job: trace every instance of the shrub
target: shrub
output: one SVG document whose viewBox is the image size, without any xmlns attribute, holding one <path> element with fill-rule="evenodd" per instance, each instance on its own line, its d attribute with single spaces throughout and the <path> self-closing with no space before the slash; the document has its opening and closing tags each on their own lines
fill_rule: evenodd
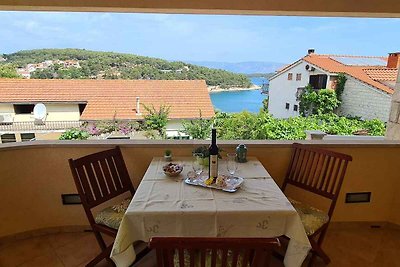
<svg viewBox="0 0 400 267">
<path fill-rule="evenodd" d="M 184 129 L 183 132 L 184 132 L 190 136 L 195 139 L 207 139 L 211 135 L 211 131 L 212 121 L 208 119 L 204 119 L 202 116 L 201 109 L 200 112 L 199 110 L 200 118 L 195 120 L 186 121 L 182 121 L 182 125 Z"/>
<path fill-rule="evenodd" d="M 59 140 L 85 140 L 89 138 L 90 136 L 90 135 L 87 131 L 76 128 L 73 128 L 69 129 L 60 136 Z"/>
<path fill-rule="evenodd" d="M 320 130 L 332 135 L 352 135 L 356 132 L 362 130 L 366 130 L 369 135 L 382 136 L 385 132 L 385 125 L 382 121 L 376 120 L 369 120 L 365 121 L 358 119 L 350 119 L 345 117 L 341 117 L 332 113 L 317 115 L 313 115 L 306 117 L 294 117 L 287 119 L 281 119 L 275 118 L 267 112 L 262 111 L 256 114 L 244 112 L 233 114 L 221 113 L 217 113 L 214 119 L 214 126 L 219 130 L 217 131 L 219 139 L 257 139 L 284 140 L 296 140 L 305 139 L 306 135 L 305 130 Z"/>
</svg>

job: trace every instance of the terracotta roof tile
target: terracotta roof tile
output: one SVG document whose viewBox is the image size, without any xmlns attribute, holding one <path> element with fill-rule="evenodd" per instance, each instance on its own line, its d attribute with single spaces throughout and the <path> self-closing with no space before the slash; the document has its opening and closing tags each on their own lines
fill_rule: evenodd
<svg viewBox="0 0 400 267">
<path fill-rule="evenodd" d="M 385 92 L 393 95 L 394 89 L 385 84 L 380 82 L 381 80 L 375 78 L 385 78 L 390 75 L 391 78 L 396 73 L 398 69 L 389 69 L 384 66 L 372 66 L 350 65 L 346 65 L 341 63 L 333 58 L 338 57 L 365 58 L 370 59 L 385 60 L 385 57 L 342 56 L 338 55 L 326 55 L 312 54 L 304 57 L 303 60 L 320 68 L 326 71 L 336 73 L 344 73 Z"/>
<path fill-rule="evenodd" d="M 200 109 L 204 118 L 208 118 L 213 116 L 214 112 L 205 81 L 201 80 L 52 80 L 0 79 L 0 103 L 33 102 L 76 102 L 87 103 L 86 107 L 81 116 L 82 120 L 104 120 L 116 118 L 117 119 L 142 119 L 145 112 L 144 108 L 140 107 L 142 115 L 136 115 L 136 97 L 140 97 L 140 103 L 148 106 L 153 105 L 157 109 L 164 104 L 171 107 L 169 117 L 172 119 L 179 119 L 198 118 Z"/>
<path fill-rule="evenodd" d="M 394 68 L 367 68 L 369 69 L 364 69 L 364 70 L 371 79 L 378 81 L 396 81 L 397 78 L 397 74 L 398 70 Z"/>
</svg>

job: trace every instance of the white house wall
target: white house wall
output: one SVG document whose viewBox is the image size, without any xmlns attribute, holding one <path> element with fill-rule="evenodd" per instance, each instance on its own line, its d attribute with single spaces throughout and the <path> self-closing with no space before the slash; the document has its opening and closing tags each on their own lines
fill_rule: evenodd
<svg viewBox="0 0 400 267">
<path fill-rule="evenodd" d="M 167 131 L 178 130 L 183 130 L 182 121 L 182 119 L 173 119 L 169 120 L 166 127 Z"/>
<path fill-rule="evenodd" d="M 383 121 L 388 121 L 389 116 L 391 99 L 391 95 L 385 93 L 351 77 L 347 76 L 347 80 L 345 86 L 342 96 L 342 102 L 340 107 L 338 113 L 342 115 L 347 116 L 347 115 L 360 117 L 364 119 L 379 119 Z"/>
<path fill-rule="evenodd" d="M 47 114 L 46 121 L 79 121 L 80 117 L 79 107 L 78 104 L 73 104 L 51 103 L 46 103 Z M 14 122 L 25 122 L 34 121 L 33 114 L 15 114 L 14 108 L 13 104 L 1 103 L 0 106 L 0 114 L 11 114 L 14 118 Z"/>
<path fill-rule="evenodd" d="M 295 66 L 282 73 L 278 76 L 273 79 L 269 81 L 269 97 L 268 110 L 274 117 L 279 118 L 287 118 L 297 116 L 299 115 L 299 110 L 294 112 L 294 105 L 299 106 L 299 102 L 296 99 L 296 93 L 298 88 L 307 86 L 309 82 L 309 78 L 310 74 L 327 74 L 317 70 L 310 72 L 305 69 L 305 66 L 310 64 L 306 62 L 302 61 Z M 296 74 L 301 73 L 301 80 L 296 82 Z M 293 74 L 292 80 L 288 80 L 288 72 Z M 286 103 L 289 103 L 289 109 L 286 109 Z"/>
</svg>

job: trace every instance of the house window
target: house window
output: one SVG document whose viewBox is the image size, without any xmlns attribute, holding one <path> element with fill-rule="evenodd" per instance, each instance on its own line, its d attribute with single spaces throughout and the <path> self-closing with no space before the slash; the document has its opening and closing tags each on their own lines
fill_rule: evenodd
<svg viewBox="0 0 400 267">
<path fill-rule="evenodd" d="M 293 109 L 294 111 L 298 111 L 298 105 L 294 105 Z"/>
<path fill-rule="evenodd" d="M 15 104 L 14 106 L 14 110 L 16 114 L 32 114 L 34 107 L 34 105 L 32 104 Z"/>
<path fill-rule="evenodd" d="M 293 73 L 288 73 L 288 80 L 292 80 L 293 78 Z"/>
<path fill-rule="evenodd" d="M 1 143 L 7 143 L 16 142 L 16 139 L 15 134 L 4 134 L 2 135 L 1 136 Z"/>
<path fill-rule="evenodd" d="M 301 81 L 301 73 L 297 73 L 296 76 L 296 81 Z"/>
<path fill-rule="evenodd" d="M 322 75 L 310 75 L 309 84 L 313 87 L 311 88 L 318 89 L 323 89 L 327 88 L 327 75 L 326 75 L 320 74 Z"/>
<path fill-rule="evenodd" d="M 30 141 L 35 138 L 35 134 L 33 133 L 21 133 L 21 140 L 22 142 L 29 141 Z"/>
<path fill-rule="evenodd" d="M 290 104 L 288 103 L 286 103 L 285 107 L 288 111 L 290 107 Z"/>
</svg>

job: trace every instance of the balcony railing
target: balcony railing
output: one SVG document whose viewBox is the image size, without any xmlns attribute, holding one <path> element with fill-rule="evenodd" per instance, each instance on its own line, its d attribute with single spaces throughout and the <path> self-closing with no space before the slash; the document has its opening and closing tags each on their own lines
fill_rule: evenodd
<svg viewBox="0 0 400 267">
<path fill-rule="evenodd" d="M 76 127 L 80 127 L 81 126 L 83 122 L 79 121 L 46 121 L 41 123 L 29 122 L 20 122 L 4 123 L 0 123 L 0 132 L 9 132 L 24 131 L 57 130 L 63 130 Z"/>
</svg>

